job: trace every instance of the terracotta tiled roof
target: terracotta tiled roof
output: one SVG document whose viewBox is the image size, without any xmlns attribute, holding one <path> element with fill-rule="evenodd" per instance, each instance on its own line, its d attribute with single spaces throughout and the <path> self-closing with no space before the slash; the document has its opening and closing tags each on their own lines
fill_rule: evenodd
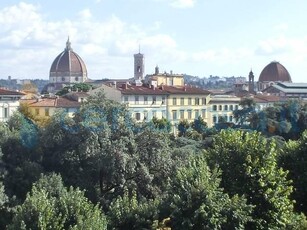
<svg viewBox="0 0 307 230">
<path fill-rule="evenodd" d="M 178 94 L 196 94 L 209 95 L 210 93 L 209 91 L 199 88 L 188 86 L 162 86 L 158 87 L 140 86 L 131 85 L 127 84 L 123 84 L 123 85 L 118 87 L 117 89 L 121 91 L 124 95 L 152 95 L 157 95 Z"/>
<path fill-rule="evenodd" d="M 275 61 L 267 65 L 262 71 L 259 77 L 259 82 L 266 82 L 271 81 L 275 82 L 279 81 L 286 82 L 292 82 L 291 77 L 289 73 L 285 67 L 279 63 Z"/>
<path fill-rule="evenodd" d="M 158 87 L 154 88 L 150 88 L 146 86 L 137 86 L 133 85 L 123 84 L 123 85 L 117 88 L 117 89 L 121 91 L 122 94 L 127 95 L 165 95 L 169 94 L 166 90 L 162 90 L 162 89 Z"/>
<path fill-rule="evenodd" d="M 47 107 L 64 108 L 76 108 L 80 107 L 81 103 L 77 102 L 78 101 L 70 100 L 69 99 L 62 97 L 58 97 L 60 98 L 43 98 L 35 101 L 31 103 L 29 103 L 29 107 Z"/>
<path fill-rule="evenodd" d="M 66 76 L 68 72 L 69 73 L 74 74 L 71 76 L 80 76 L 87 75 L 87 71 L 86 66 L 84 62 L 79 55 L 72 50 L 69 40 L 68 40 L 66 44 L 66 46 L 65 50 L 58 55 L 53 62 L 50 69 L 50 75 L 55 74 L 55 76 L 57 76 L 61 77 Z"/>
<path fill-rule="evenodd" d="M 254 97 L 254 101 L 257 103 L 263 103 L 274 102 L 278 102 L 280 101 L 280 97 L 272 95 L 255 95 Z"/>
<path fill-rule="evenodd" d="M 196 94 L 209 95 L 210 93 L 209 91 L 199 88 L 188 86 L 163 86 L 163 89 L 167 91 L 168 93 L 173 94 Z"/>
<path fill-rule="evenodd" d="M 0 95 L 12 95 L 21 96 L 26 95 L 20 92 L 9 90 L 0 88 Z"/>
</svg>

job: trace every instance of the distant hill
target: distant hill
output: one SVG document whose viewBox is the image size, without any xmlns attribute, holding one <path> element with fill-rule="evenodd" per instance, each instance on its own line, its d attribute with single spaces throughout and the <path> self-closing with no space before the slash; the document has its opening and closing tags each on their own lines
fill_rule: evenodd
<svg viewBox="0 0 307 230">
<path fill-rule="evenodd" d="M 38 90 L 38 92 L 41 92 L 44 86 L 49 83 L 49 80 L 37 79 L 27 79 L 23 80 L 17 79 L 0 79 L 0 87 L 2 87 L 7 88 L 13 90 L 19 90 L 21 89 L 23 84 L 26 84 L 31 83 L 37 86 Z"/>
</svg>

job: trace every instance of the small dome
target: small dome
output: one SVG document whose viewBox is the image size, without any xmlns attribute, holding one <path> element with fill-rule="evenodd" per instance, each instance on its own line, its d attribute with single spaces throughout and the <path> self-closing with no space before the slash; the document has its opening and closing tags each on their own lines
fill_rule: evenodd
<svg viewBox="0 0 307 230">
<path fill-rule="evenodd" d="M 69 83 L 77 81 L 82 82 L 86 80 L 87 78 L 87 71 L 86 66 L 84 62 L 78 54 L 72 50 L 70 40 L 69 42 L 69 38 L 66 43 L 66 47 L 65 50 L 58 55 L 53 62 L 50 69 L 50 82 L 53 82 L 52 83 L 61 81 L 62 82 L 69 82 Z M 59 80 L 56 79 L 58 78 Z"/>
<path fill-rule="evenodd" d="M 259 82 L 279 82 L 277 81 L 286 82 L 292 82 L 291 77 L 289 73 L 285 67 L 278 62 L 274 61 L 267 65 L 262 71 L 259 77 Z"/>
</svg>

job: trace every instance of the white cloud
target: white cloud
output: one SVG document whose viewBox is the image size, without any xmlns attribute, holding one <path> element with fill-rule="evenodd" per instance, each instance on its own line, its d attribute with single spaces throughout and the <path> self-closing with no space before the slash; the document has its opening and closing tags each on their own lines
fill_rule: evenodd
<svg viewBox="0 0 307 230">
<path fill-rule="evenodd" d="M 89 9 L 85 9 L 81 11 L 80 10 L 79 15 L 80 17 L 86 20 L 86 19 L 90 19 L 92 16 L 91 11 Z"/>
<path fill-rule="evenodd" d="M 172 0 L 170 4 L 172 7 L 179 8 L 189 8 L 194 7 L 194 6 L 196 2 L 196 0 Z"/>
<path fill-rule="evenodd" d="M 184 9 L 185 8 L 190 8 L 194 7 L 197 0 L 155 0 L 153 1 L 160 2 L 165 2 L 169 3 L 169 4 L 171 7 Z"/>
<path fill-rule="evenodd" d="M 178 51 L 176 41 L 169 35 L 160 33 L 156 34 L 161 22 L 153 22 L 152 26 L 144 28 L 136 24 L 128 24 L 114 15 L 107 19 L 102 21 L 96 20 L 92 15 L 90 10 L 86 9 L 76 14 L 75 18 L 59 21 L 47 20 L 40 11 L 40 7 L 30 4 L 21 3 L 0 10 L 0 45 L 1 49 L 0 56 L 0 60 L 5 60 L 0 62 L 0 78 L 10 75 L 13 77 L 27 77 L 31 78 L 35 77 L 48 78 L 49 70 L 53 60 L 65 47 L 65 43 L 68 35 L 72 43 L 72 48 L 80 55 L 87 65 L 90 77 L 94 77 L 103 75 L 111 78 L 120 76 L 122 78 L 131 77 L 133 71 L 132 66 L 124 66 L 133 63 L 133 54 L 137 52 L 140 43 L 141 49 L 153 62 L 159 63 L 167 61 L 184 60 L 186 55 L 182 51 Z M 123 70 L 127 71 L 123 75 Z"/>
<path fill-rule="evenodd" d="M 290 50 L 290 44 L 288 40 L 284 37 L 278 37 L 276 38 L 271 38 L 264 40 L 260 41 L 258 47 L 255 52 L 259 55 L 279 55 L 286 52 Z"/>
</svg>

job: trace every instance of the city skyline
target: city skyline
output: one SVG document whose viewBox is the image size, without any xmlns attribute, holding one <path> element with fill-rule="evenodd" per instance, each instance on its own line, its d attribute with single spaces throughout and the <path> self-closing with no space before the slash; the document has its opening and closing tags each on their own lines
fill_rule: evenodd
<svg viewBox="0 0 307 230">
<path fill-rule="evenodd" d="M 277 2 L 260 0 L 254 3 L 239 0 L 235 1 L 179 0 L 120 0 L 116 1 L 104 0 L 75 1 L 71 0 L 61 1 L 45 1 L 31 0 L 27 1 L 5 0 L 0 2 L 0 48 L 0 78 L 5 78 L 9 75 L 13 78 L 39 78 L 48 79 L 51 65 L 56 56 L 64 50 L 66 42 L 69 35 L 73 50 L 81 56 L 87 67 L 89 79 L 114 78 L 133 78 L 133 54 L 141 51 L 145 56 L 145 74 L 152 74 L 157 64 L 162 71 L 187 74 L 200 77 L 219 76 L 240 76 L 247 77 L 250 70 L 254 72 L 256 82 L 262 69 L 272 61 L 277 61 L 286 67 L 290 74 L 293 82 L 306 82 L 305 77 L 307 58 L 307 30 L 305 26 L 307 19 L 304 14 L 307 10 L 307 3 L 302 0 L 287 1 L 283 0 Z"/>
</svg>

